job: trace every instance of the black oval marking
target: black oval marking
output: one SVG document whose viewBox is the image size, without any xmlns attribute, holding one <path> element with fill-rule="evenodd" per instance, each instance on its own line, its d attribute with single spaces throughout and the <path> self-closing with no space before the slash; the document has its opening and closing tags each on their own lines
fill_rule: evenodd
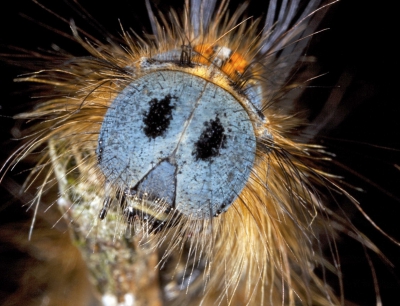
<svg viewBox="0 0 400 306">
<path fill-rule="evenodd" d="M 209 160 L 213 157 L 218 156 L 221 148 L 225 148 L 226 143 L 226 139 L 225 130 L 221 123 L 218 114 L 215 119 L 204 123 L 205 127 L 206 127 L 203 131 L 198 140 L 195 144 L 195 150 L 191 153 L 196 156 L 196 160 L 200 159 L 203 160 Z"/>
<path fill-rule="evenodd" d="M 165 99 L 159 100 L 155 98 L 149 102 L 150 108 L 148 112 L 144 113 L 144 117 L 143 122 L 145 124 L 144 131 L 145 135 L 150 138 L 155 138 L 159 136 L 162 136 L 169 126 L 170 122 L 173 118 L 172 111 L 175 107 L 174 105 L 171 105 L 172 96 L 168 94 L 168 95 L 163 98 Z"/>
</svg>

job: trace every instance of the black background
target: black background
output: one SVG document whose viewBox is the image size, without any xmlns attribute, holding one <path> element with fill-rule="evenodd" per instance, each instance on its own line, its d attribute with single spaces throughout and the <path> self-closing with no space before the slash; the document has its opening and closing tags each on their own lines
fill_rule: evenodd
<svg viewBox="0 0 400 306">
<path fill-rule="evenodd" d="M 380 5 L 377 1 L 344 0 L 332 5 L 320 27 L 331 29 L 314 37 L 308 53 L 317 57 L 321 72 L 329 73 L 312 84 L 316 87 L 307 90 L 304 102 L 309 109 L 310 120 L 317 114 L 343 73 L 352 76 L 352 82 L 346 91 L 341 106 L 343 110 L 335 115 L 339 122 L 329 125 L 317 140 L 337 154 L 337 160 L 351 169 L 353 174 L 332 166 L 331 171 L 345 176 L 346 181 L 365 190 L 365 192 L 351 191 L 374 221 L 386 232 L 400 241 L 400 153 L 399 82 L 397 65 L 399 52 L 396 47 L 398 36 L 396 18 L 393 7 Z M 13 137 L 10 131 L 15 123 L 9 116 L 22 110 L 29 100 L 25 84 L 16 84 L 11 80 L 24 71 L 24 64 L 14 56 L 17 52 L 14 47 L 30 50 L 50 49 L 52 43 L 78 55 L 86 55 L 83 49 L 68 39 L 38 24 L 45 24 L 64 33 L 70 33 L 69 26 L 28 0 L 9 1 L 0 10 L 0 86 L 1 91 L 0 104 L 1 139 L 3 144 L 1 151 L 1 163 L 16 144 L 8 140 Z M 400 291 L 400 248 L 373 228 L 367 220 L 354 210 L 350 212 L 355 225 L 372 240 L 395 266 L 391 268 L 373 253 L 369 252 L 377 272 L 383 305 L 394 305 L 400 302 L 398 295 Z M 339 243 L 347 299 L 359 305 L 375 305 L 375 297 L 370 269 L 361 246 L 348 238 L 342 237 Z M 80 2 L 106 30 L 116 35 L 120 32 L 118 17 L 126 29 L 130 27 L 139 33 L 150 30 L 144 1 L 113 0 L 103 4 L 98 1 L 84 1 Z M 92 26 L 68 6 L 65 1 L 42 1 L 45 5 L 58 13 L 68 21 L 73 18 L 78 25 L 101 39 L 104 33 L 94 30 Z M 258 16 L 266 12 L 266 6 L 251 0 L 248 14 Z M 165 13 L 170 5 L 181 11 L 181 1 L 158 1 L 157 7 Z M 0 189 L 1 195 L 5 200 L 9 198 L 4 189 Z M 3 212 L 0 221 L 9 218 Z M 237 1 L 231 1 L 231 7 L 235 8 Z M 0 271 L 0 278 L 5 277 Z"/>
</svg>

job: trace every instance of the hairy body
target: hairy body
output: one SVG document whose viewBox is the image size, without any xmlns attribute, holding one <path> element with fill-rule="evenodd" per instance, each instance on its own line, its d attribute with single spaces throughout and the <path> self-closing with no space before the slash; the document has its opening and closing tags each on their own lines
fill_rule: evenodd
<svg viewBox="0 0 400 306">
<path fill-rule="evenodd" d="M 299 26 L 295 21 L 271 41 L 268 27 L 262 36 L 250 21 L 240 24 L 240 13 L 236 13 L 226 22 L 220 14 L 210 23 L 213 28 L 204 30 L 184 22 L 192 19 L 189 7 L 183 14 L 187 19 L 174 15 L 160 27 L 153 18 L 152 25 L 157 40 L 142 41 L 136 46 L 136 38 L 124 37 L 126 48 L 97 41 L 95 45 L 85 42 L 77 32 L 74 37 L 92 55 L 91 59 L 59 55 L 57 69 L 52 62 L 48 69 L 20 79 L 44 84 L 43 93 L 49 93 L 48 84 L 57 97 L 46 101 L 33 112 L 22 114 L 19 118 L 47 118 L 37 129 L 32 139 L 21 151 L 23 156 L 38 147 L 44 157 L 33 173 L 33 184 L 40 188 L 32 203 L 34 207 L 40 207 L 49 187 L 59 188 L 58 203 L 67 222 L 72 221 L 73 238 L 80 246 L 100 296 L 96 299 L 116 299 L 121 303 L 128 303 L 130 293 L 139 304 L 149 303 L 194 304 L 287 304 L 324 305 L 345 303 L 340 291 L 333 293 L 323 277 L 315 275 L 315 267 L 334 273 L 341 279 L 340 266 L 334 243 L 337 231 L 350 233 L 366 247 L 380 253 L 350 222 L 324 204 L 328 193 L 344 192 L 338 178 L 325 172 L 321 168 L 330 157 L 322 152 L 322 147 L 313 144 L 312 138 L 324 125 L 320 123 L 315 129 L 309 129 L 305 135 L 298 132 L 307 123 L 297 113 L 296 102 L 308 77 L 296 68 L 305 45 L 291 51 L 292 42 L 307 35 L 299 34 L 299 27 L 313 25 L 307 17 Z M 214 218 L 198 218 L 190 214 L 160 220 L 172 224 L 153 234 L 142 219 L 132 221 L 122 212 L 128 207 L 118 194 L 126 190 L 119 186 L 106 187 L 107 174 L 99 166 L 99 144 L 100 124 L 113 101 L 127 85 L 151 73 L 138 60 L 144 57 L 159 61 L 158 54 L 168 54 L 167 63 L 174 63 L 167 69 L 200 75 L 201 67 L 211 68 L 227 77 L 235 86 L 213 80 L 206 74 L 201 77 L 222 88 L 239 101 L 240 90 L 246 93 L 247 85 L 262 87 L 261 105 L 253 101 L 267 120 L 256 125 L 258 118 L 242 103 L 252 119 L 257 146 L 251 175 L 239 196 L 223 214 Z M 68 275 L 71 262 L 79 268 L 72 270 L 73 277 L 86 284 L 80 254 L 66 238 L 65 249 L 71 248 L 71 256 L 49 256 L 66 269 L 60 269 Z M 31 242 L 26 247 L 34 258 L 40 258 L 41 242 L 47 237 L 35 225 Z M 42 303 L 46 299 L 52 305 L 58 305 L 51 288 L 29 299 Z M 84 305 L 96 300 L 90 290 L 82 290 L 80 302 Z M 70 287 L 69 277 L 57 275 L 57 289 Z M 333 256 L 331 264 L 325 260 L 321 250 L 330 246 Z M 9 235 L 12 243 L 25 250 L 17 235 Z M 234 65 L 221 64 L 217 60 L 233 59 L 233 54 L 237 55 Z M 160 63 L 149 62 L 151 71 L 160 71 Z M 150 214 L 160 221 L 159 210 L 150 207 Z M 233 53 L 228 57 L 217 53 L 224 47 Z M 167 53 L 171 50 L 178 50 L 179 58 Z M 274 33 L 278 33 L 283 21 L 279 20 Z M 106 205 L 108 197 L 114 199 L 111 206 Z M 357 208 L 358 203 L 348 196 Z M 188 49 L 194 52 L 186 57 Z"/>
</svg>

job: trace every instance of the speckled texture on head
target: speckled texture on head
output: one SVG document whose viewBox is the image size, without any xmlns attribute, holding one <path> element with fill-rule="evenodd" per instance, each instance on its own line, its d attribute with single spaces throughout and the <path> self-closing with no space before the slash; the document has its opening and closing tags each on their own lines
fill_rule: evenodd
<svg viewBox="0 0 400 306">
<path fill-rule="evenodd" d="M 218 213 L 227 210 L 247 182 L 255 157 L 256 144 L 254 130 L 249 116 L 239 101 L 228 92 L 214 84 L 202 78 L 178 71 L 162 71 L 150 73 L 136 80 L 129 85 L 115 98 L 106 114 L 100 131 L 98 148 L 99 166 L 110 183 L 125 189 L 137 188 L 139 183 L 156 172 L 162 183 L 141 185 L 142 191 L 155 199 L 166 198 L 168 204 L 182 213 L 196 219 L 210 218 Z M 165 160 L 173 167 L 163 167 L 158 170 Z M 149 125 L 155 133 L 149 134 Z M 163 178 L 174 181 L 164 183 Z"/>
</svg>

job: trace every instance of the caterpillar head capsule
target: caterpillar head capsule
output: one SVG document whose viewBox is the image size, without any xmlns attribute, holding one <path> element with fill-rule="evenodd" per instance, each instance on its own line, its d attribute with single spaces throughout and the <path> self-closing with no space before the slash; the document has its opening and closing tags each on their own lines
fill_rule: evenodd
<svg viewBox="0 0 400 306">
<path fill-rule="evenodd" d="M 150 61 L 142 59 L 146 64 L 136 69 L 152 70 L 128 85 L 112 102 L 105 116 L 100 131 L 97 152 L 100 167 L 108 182 L 122 190 L 134 190 L 139 197 L 146 193 L 148 202 L 162 199 L 164 204 L 193 219 L 207 219 L 226 211 L 240 193 L 247 181 L 254 162 L 256 149 L 255 126 L 250 118 L 255 114 L 249 114 L 245 106 L 250 104 L 246 97 L 232 94 L 233 89 L 229 89 L 229 79 L 215 68 L 195 63 L 190 67 L 181 68 L 173 62 Z M 153 204 L 149 204 L 146 209 L 157 209 Z M 221 87 L 221 82 L 228 90 Z"/>
</svg>

